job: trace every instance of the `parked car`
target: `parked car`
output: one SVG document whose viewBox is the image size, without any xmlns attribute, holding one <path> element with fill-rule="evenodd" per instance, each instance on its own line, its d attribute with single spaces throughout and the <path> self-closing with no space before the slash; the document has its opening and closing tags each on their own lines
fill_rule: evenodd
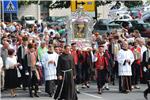
<svg viewBox="0 0 150 100">
<path fill-rule="evenodd" d="M 118 14 L 118 18 L 115 19 L 119 20 L 132 20 L 132 17 L 128 14 Z"/>
<path fill-rule="evenodd" d="M 118 14 L 129 14 L 128 8 L 126 7 L 120 7 L 117 9 L 110 9 L 108 15 L 110 18 L 115 19 L 117 18 Z"/>
<path fill-rule="evenodd" d="M 129 33 L 133 32 L 135 28 L 135 27 L 138 23 L 138 20 L 116 20 L 109 23 L 112 24 L 119 24 L 122 28 L 122 23 L 126 22 L 127 23 L 129 24 Z"/>
<path fill-rule="evenodd" d="M 67 17 L 65 16 L 50 16 L 46 17 L 45 19 L 43 19 L 42 23 L 45 24 L 51 24 L 53 21 L 53 23 L 57 23 L 57 25 L 63 25 L 67 23 L 65 23 L 67 19 Z"/>
<path fill-rule="evenodd" d="M 139 30 L 139 32 L 140 32 L 142 37 L 149 37 L 150 39 L 150 24 L 146 23 L 138 23 L 135 27 L 135 29 Z"/>
<path fill-rule="evenodd" d="M 142 20 L 146 23 L 150 23 L 150 12 L 148 13 L 147 13 L 144 15 L 143 16 Z"/>
<path fill-rule="evenodd" d="M 94 27 L 94 28 L 93 32 L 97 32 L 101 35 L 105 33 L 110 33 L 114 30 L 119 30 L 117 31 L 121 30 L 121 28 L 119 24 L 96 24 Z"/>
<path fill-rule="evenodd" d="M 21 19 L 21 24 L 26 26 L 35 24 L 36 20 L 37 21 L 33 15 L 24 15 L 26 16 L 22 16 Z"/>
</svg>

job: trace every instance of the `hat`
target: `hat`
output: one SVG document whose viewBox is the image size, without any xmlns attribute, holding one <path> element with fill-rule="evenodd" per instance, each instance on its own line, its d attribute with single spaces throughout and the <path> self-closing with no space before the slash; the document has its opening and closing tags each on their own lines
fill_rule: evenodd
<svg viewBox="0 0 150 100">
<path fill-rule="evenodd" d="M 105 41 L 101 41 L 98 43 L 98 47 L 104 47 Z"/>
<path fill-rule="evenodd" d="M 76 45 L 76 43 L 74 42 L 70 44 L 72 45 L 70 46 Z"/>
</svg>

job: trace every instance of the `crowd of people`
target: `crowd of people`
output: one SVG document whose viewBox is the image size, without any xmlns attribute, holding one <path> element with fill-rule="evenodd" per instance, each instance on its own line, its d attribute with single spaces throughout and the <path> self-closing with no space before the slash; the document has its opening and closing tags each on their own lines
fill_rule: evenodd
<svg viewBox="0 0 150 100">
<path fill-rule="evenodd" d="M 13 97 L 17 96 L 16 88 L 22 88 L 25 92 L 28 87 L 30 97 L 39 97 L 38 91 L 40 90 L 39 87 L 45 84 L 45 92 L 51 97 L 57 100 L 78 100 L 77 94 L 80 93 L 79 84 L 84 88 L 90 88 L 90 83 L 95 79 L 97 83 L 97 90 L 98 94 L 102 94 L 104 89 L 109 90 L 108 84 L 116 85 L 117 79 L 119 83 L 119 92 L 126 93 L 130 92 L 134 89 L 140 89 L 139 84 L 142 83 L 148 83 L 148 88 L 144 92 L 144 96 L 147 100 L 147 95 L 150 91 L 150 84 L 148 80 L 150 80 L 150 39 L 141 37 L 139 31 L 135 29 L 133 33 L 128 33 L 128 24 L 124 22 L 124 27 L 120 33 L 115 30 L 110 33 L 108 33 L 101 35 L 97 32 L 92 33 L 91 47 L 79 48 L 76 42 L 67 44 L 67 34 L 65 26 L 35 24 L 30 27 L 25 27 L 15 22 L 10 25 L 6 25 L 3 21 L 0 25 L 1 32 L 0 33 L 1 37 L 0 52 L 1 55 L 0 60 L 1 89 L 1 91 L 10 90 L 11 96 Z"/>
</svg>

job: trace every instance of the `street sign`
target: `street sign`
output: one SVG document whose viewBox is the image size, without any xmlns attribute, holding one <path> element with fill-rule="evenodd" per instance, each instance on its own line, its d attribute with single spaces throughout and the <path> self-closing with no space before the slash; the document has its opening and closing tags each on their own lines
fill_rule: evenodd
<svg viewBox="0 0 150 100">
<path fill-rule="evenodd" d="M 4 3 L 4 13 L 17 13 L 18 11 L 18 0 L 4 0 L 3 3 L 4 1 L 3 5 Z"/>
<path fill-rule="evenodd" d="M 71 11 L 74 12 L 75 12 L 78 6 L 82 5 L 85 11 L 90 12 L 95 12 L 95 0 L 71 0 Z"/>
</svg>

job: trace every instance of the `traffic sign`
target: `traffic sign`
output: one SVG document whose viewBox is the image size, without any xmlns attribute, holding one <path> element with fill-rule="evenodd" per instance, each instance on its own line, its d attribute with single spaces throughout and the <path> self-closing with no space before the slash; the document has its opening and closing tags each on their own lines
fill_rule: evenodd
<svg viewBox="0 0 150 100">
<path fill-rule="evenodd" d="M 95 12 L 95 0 L 71 0 L 71 11 L 74 12 L 75 12 L 78 6 L 81 5 L 82 5 L 85 11 L 90 12 Z"/>
<path fill-rule="evenodd" d="M 3 5 L 4 3 L 4 13 L 17 13 L 18 11 L 18 0 L 4 0 L 3 3 L 4 1 Z"/>
</svg>

